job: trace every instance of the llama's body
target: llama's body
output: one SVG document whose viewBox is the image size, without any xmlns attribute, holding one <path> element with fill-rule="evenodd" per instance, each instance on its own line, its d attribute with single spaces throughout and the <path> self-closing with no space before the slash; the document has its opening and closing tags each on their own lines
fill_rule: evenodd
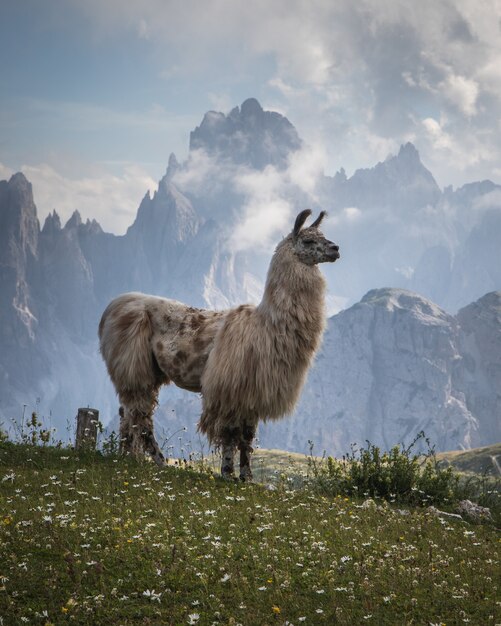
<svg viewBox="0 0 501 626">
<path fill-rule="evenodd" d="M 322 216 L 312 226 L 300 231 L 309 212 L 303 212 L 298 218 L 293 232 L 279 244 L 270 265 L 263 300 L 258 306 L 244 305 L 224 311 L 196 309 L 175 301 L 137 293 L 125 294 L 112 301 L 103 314 L 99 330 L 102 354 L 124 409 L 120 434 L 124 449 L 136 454 L 149 451 L 159 464 L 164 460 L 153 434 L 152 416 L 160 386 L 172 382 L 182 388 L 202 393 L 203 409 L 198 428 L 208 436 L 210 442 L 222 447 L 223 456 L 222 474 L 232 474 L 235 448 L 241 449 L 240 470 L 242 479 L 250 477 L 250 460 L 251 446 L 259 419 L 276 419 L 292 412 L 301 391 L 308 368 L 320 343 L 325 321 L 324 301 L 325 283 L 316 263 L 339 258 L 338 247 L 325 239 L 317 229 Z"/>
</svg>

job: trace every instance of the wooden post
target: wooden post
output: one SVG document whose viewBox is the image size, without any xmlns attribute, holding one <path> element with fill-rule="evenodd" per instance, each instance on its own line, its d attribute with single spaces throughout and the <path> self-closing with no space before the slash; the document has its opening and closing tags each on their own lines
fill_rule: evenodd
<svg viewBox="0 0 501 626">
<path fill-rule="evenodd" d="M 77 450 L 83 448 L 93 450 L 96 448 L 98 424 L 99 418 L 99 410 L 88 408 L 79 408 L 77 416 L 77 426 L 75 447 Z"/>
</svg>

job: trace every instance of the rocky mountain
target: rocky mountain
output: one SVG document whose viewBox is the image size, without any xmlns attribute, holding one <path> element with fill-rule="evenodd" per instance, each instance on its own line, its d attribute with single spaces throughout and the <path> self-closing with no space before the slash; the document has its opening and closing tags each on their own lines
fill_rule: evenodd
<svg viewBox="0 0 501 626">
<path fill-rule="evenodd" d="M 501 441 L 501 291 L 487 294 L 475 302 L 461 309 L 457 316 L 459 324 L 459 350 L 462 357 L 454 373 L 453 384 L 463 391 L 467 408 L 478 420 L 480 432 L 484 441 Z"/>
<path fill-rule="evenodd" d="M 227 160 L 233 163 L 248 165 L 255 169 L 262 170 L 269 164 L 282 169 L 287 167 L 290 154 L 301 148 L 302 143 L 293 125 L 284 117 L 278 113 L 264 110 L 256 99 L 250 97 L 241 106 L 233 108 L 228 115 L 213 111 L 206 113 L 201 124 L 190 135 L 190 151 L 201 150 L 219 160 Z"/>
<path fill-rule="evenodd" d="M 359 170 L 349 177 L 342 171 L 332 177 L 318 175 L 312 187 L 303 145 L 293 125 L 280 114 L 266 111 L 252 98 L 226 115 L 209 111 L 190 137 L 190 156 L 181 164 L 172 154 L 157 190 L 144 196 L 134 222 L 123 237 L 105 233 L 94 219 L 83 222 L 77 210 L 64 226 L 55 210 L 40 227 L 30 184 L 21 173 L 0 184 L 0 419 L 5 425 L 34 409 L 53 422 L 64 439 L 67 419 L 72 420 L 78 406 L 97 406 L 105 422 L 116 413 L 116 401 L 98 352 L 96 329 L 101 312 L 114 295 L 135 290 L 163 295 L 199 306 L 223 308 L 245 301 L 258 301 L 273 244 L 289 229 L 296 211 L 307 206 L 331 210 L 325 233 L 341 245 L 342 261 L 325 271 L 329 286 L 331 312 L 348 307 L 330 319 L 324 344 L 295 417 L 261 429 L 261 444 L 299 450 L 313 437 L 318 447 L 340 453 L 353 441 L 363 442 L 367 437 L 386 447 L 424 428 L 441 449 L 489 443 L 499 439 L 498 362 L 494 348 L 500 333 L 498 295 L 482 295 L 500 288 L 501 187 L 487 181 L 441 191 L 411 143 L 371 169 Z M 157 418 L 167 437 L 186 424 L 193 443 L 200 399 L 174 388 L 163 391 Z M 437 306 L 452 312 L 467 304 L 455 317 Z"/>
<path fill-rule="evenodd" d="M 285 441 L 288 449 L 299 449 L 306 442 L 296 439 L 297 433 L 308 432 L 315 443 L 321 441 L 326 449 L 341 454 L 349 450 L 352 443 L 364 444 L 366 439 L 387 450 L 397 442 L 409 443 L 421 429 L 442 450 L 469 448 L 488 441 L 500 441 L 501 435 L 500 385 L 496 388 L 495 372 L 501 371 L 501 351 L 495 352 L 501 338 L 501 291 L 489 294 L 460 312 L 457 317 L 451 316 L 430 301 L 415 293 L 400 289 L 377 289 L 367 293 L 360 302 L 330 318 L 322 349 L 310 374 L 308 385 L 292 420 L 266 427 L 265 440 L 271 439 L 272 447 L 283 447 Z M 478 335 L 491 338 L 495 345 L 488 353 L 483 351 Z M 479 325 L 476 321 L 485 318 L 486 322 Z M 490 376 L 487 384 L 482 376 Z"/>
</svg>

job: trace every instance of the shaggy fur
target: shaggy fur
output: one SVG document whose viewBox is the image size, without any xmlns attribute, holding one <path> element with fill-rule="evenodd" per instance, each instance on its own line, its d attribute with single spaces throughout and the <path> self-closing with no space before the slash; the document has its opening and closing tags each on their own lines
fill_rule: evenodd
<svg viewBox="0 0 501 626">
<path fill-rule="evenodd" d="M 222 474 L 232 476 L 235 448 L 240 448 L 240 475 L 243 480 L 251 478 L 250 457 L 257 424 L 260 419 L 277 419 L 292 411 L 300 394 L 308 368 L 320 343 L 325 321 L 324 301 L 325 281 L 316 264 L 322 262 L 332 262 L 339 258 L 338 246 L 327 240 L 318 229 L 324 213 L 307 229 L 302 226 L 312 211 L 307 210 L 298 215 L 293 231 L 277 247 L 269 268 L 263 299 L 258 306 L 244 305 L 225 311 L 212 311 L 193 308 L 172 300 L 136 293 L 125 294 L 112 301 L 103 314 L 99 329 L 101 351 L 122 405 L 120 434 L 123 450 L 137 455 L 145 451 L 150 453 L 159 464 L 163 463 L 163 456 L 154 437 L 152 419 L 160 386 L 171 381 L 181 388 L 203 393 L 203 408 L 198 429 L 207 435 L 210 442 L 222 448 Z"/>
</svg>

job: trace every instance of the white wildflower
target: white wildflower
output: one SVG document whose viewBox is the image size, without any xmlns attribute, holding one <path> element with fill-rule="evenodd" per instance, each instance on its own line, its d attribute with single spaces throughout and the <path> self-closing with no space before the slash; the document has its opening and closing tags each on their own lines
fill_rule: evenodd
<svg viewBox="0 0 501 626">
<path fill-rule="evenodd" d="M 148 598 L 152 601 L 156 601 L 160 603 L 161 599 L 160 598 L 162 594 L 161 593 L 156 593 L 154 589 L 152 590 L 145 590 L 142 595 Z"/>
</svg>

